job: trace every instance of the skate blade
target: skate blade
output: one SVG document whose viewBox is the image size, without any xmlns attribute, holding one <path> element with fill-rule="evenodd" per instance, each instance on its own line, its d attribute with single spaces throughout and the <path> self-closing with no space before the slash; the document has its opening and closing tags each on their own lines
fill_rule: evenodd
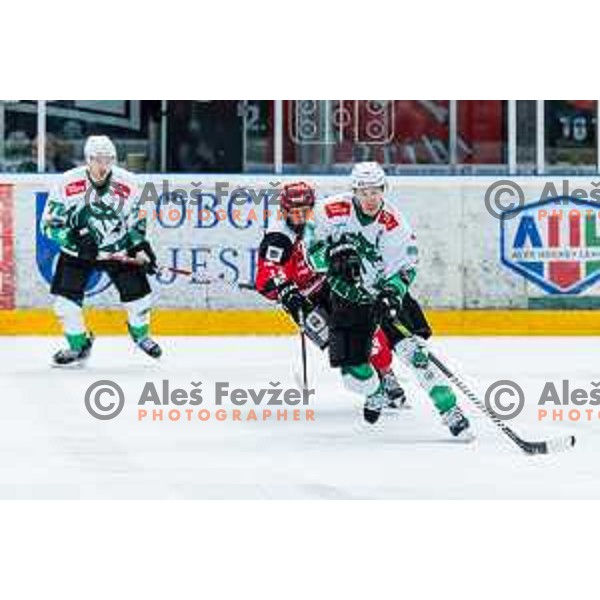
<svg viewBox="0 0 600 600">
<path fill-rule="evenodd" d="M 382 411 L 373 410 L 367 409 L 363 409 L 363 417 L 365 424 L 370 425 L 375 425 L 380 419 L 382 415 Z"/>
<path fill-rule="evenodd" d="M 412 407 L 413 408 L 411 404 L 407 402 L 406 402 L 398 406 L 385 404 L 387 405 L 384 408 L 385 411 L 393 411 L 412 410 Z"/>
<path fill-rule="evenodd" d="M 470 427 L 461 432 L 456 436 L 452 437 L 455 441 L 463 443 L 471 443 L 476 440 L 476 436 L 474 432 L 473 432 Z"/>
<path fill-rule="evenodd" d="M 136 353 L 140 353 L 149 359 L 153 361 L 160 362 L 164 355 L 165 354 L 161 352 L 160 356 L 155 357 L 150 354 L 146 352 L 136 344 L 135 343 L 134 348 Z"/>
<path fill-rule="evenodd" d="M 64 364 L 50 363 L 51 368 L 61 369 L 68 370 L 73 370 L 82 369 L 85 365 L 85 361 L 78 361 L 68 364 Z"/>
</svg>

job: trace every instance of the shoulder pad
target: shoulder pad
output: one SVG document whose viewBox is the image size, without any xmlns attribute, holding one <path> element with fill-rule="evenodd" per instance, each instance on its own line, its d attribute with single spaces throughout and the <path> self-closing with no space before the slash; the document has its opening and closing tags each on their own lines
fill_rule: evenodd
<svg viewBox="0 0 600 600">
<path fill-rule="evenodd" d="M 127 170 L 117 166 L 113 166 L 113 173 L 111 183 L 113 195 L 114 194 L 121 197 L 126 198 L 133 194 L 136 191 L 138 180 L 135 174 Z"/>
<path fill-rule="evenodd" d="M 351 205 L 350 201 L 343 199 L 327 202 L 324 207 L 325 212 L 328 218 L 331 218 L 345 216 L 349 216 L 351 213 Z"/>
<path fill-rule="evenodd" d="M 67 182 L 64 189 L 66 197 L 77 195 L 85 192 L 87 188 L 87 179 L 79 179 L 78 180 Z"/>
<path fill-rule="evenodd" d="M 112 194 L 121 198 L 128 198 L 131 194 L 131 187 L 128 185 L 120 181 L 111 181 L 111 190 Z"/>
<path fill-rule="evenodd" d="M 399 226 L 399 222 L 397 218 L 393 213 L 389 211 L 384 208 L 381 211 L 378 217 L 378 223 L 382 224 L 385 227 L 386 231 L 390 231 L 394 229 Z"/>
<path fill-rule="evenodd" d="M 289 259 L 292 253 L 293 246 L 293 242 L 288 236 L 281 232 L 277 231 L 278 232 L 268 232 L 264 237 L 259 247 L 259 257 L 270 262 L 278 264 L 285 264 Z"/>
</svg>

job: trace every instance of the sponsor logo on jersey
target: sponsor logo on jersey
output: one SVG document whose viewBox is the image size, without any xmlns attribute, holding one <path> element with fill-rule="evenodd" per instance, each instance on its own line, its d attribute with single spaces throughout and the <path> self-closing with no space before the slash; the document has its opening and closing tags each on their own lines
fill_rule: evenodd
<svg viewBox="0 0 600 600">
<path fill-rule="evenodd" d="M 119 182 L 111 182 L 111 191 L 112 195 L 118 196 L 120 198 L 128 198 L 131 193 L 130 187 L 123 183 Z"/>
<path fill-rule="evenodd" d="M 399 223 L 395 215 L 383 209 L 380 213 L 377 221 L 385 227 L 386 231 L 390 231 L 396 228 L 399 224 Z"/>
<path fill-rule="evenodd" d="M 325 205 L 325 211 L 328 218 L 331 218 L 345 216 L 349 216 L 351 212 L 351 206 L 349 202 L 345 201 L 340 201 L 332 203 Z"/>
<path fill-rule="evenodd" d="M 283 257 L 284 250 L 280 247 L 272 246 L 268 246 L 266 253 L 266 259 L 271 262 L 280 263 Z"/>
<path fill-rule="evenodd" d="M 504 212 L 500 220 L 500 251 L 502 264 L 550 294 L 579 294 L 600 280 L 600 204 L 592 201 L 563 196 L 532 203 Z"/>
<path fill-rule="evenodd" d="M 69 183 L 65 188 L 65 193 L 67 197 L 73 196 L 79 194 L 84 193 L 86 189 L 86 180 L 79 180 Z"/>
</svg>

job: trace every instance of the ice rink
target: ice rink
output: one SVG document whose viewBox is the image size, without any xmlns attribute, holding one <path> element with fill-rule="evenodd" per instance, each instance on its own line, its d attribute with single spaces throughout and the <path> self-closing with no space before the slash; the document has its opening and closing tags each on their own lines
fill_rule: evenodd
<svg viewBox="0 0 600 600">
<path fill-rule="evenodd" d="M 49 368 L 49 358 L 63 340 L 49 337 L 0 337 L 0 384 L 2 408 L 0 423 L 0 498 L 87 499 L 244 498 L 248 499 L 457 498 L 600 498 L 600 421 L 538 422 L 536 403 L 545 381 L 571 379 L 571 385 L 590 390 L 592 380 L 600 380 L 600 338 L 539 337 L 535 338 L 437 338 L 433 346 L 483 397 L 486 387 L 498 379 L 513 379 L 522 386 L 528 399 L 525 409 L 511 424 L 522 437 L 533 440 L 571 433 L 577 435 L 577 446 L 568 453 L 527 457 L 463 399 L 461 403 L 471 418 L 478 438 L 471 445 L 454 441 L 439 421 L 426 397 L 411 382 L 406 383 L 411 408 L 386 412 L 375 428 L 361 422 L 360 402 L 343 387 L 338 373 L 329 369 L 324 356 L 310 347 L 310 380 L 316 388 L 313 422 L 223 420 L 138 421 L 138 401 L 146 382 L 154 382 L 159 391 L 166 378 L 172 388 L 192 389 L 191 382 L 202 382 L 203 404 L 192 408 L 214 411 L 214 382 L 230 381 L 230 388 L 271 387 L 269 382 L 281 382 L 283 387 L 296 386 L 294 369 L 299 369 L 299 343 L 297 337 L 159 337 L 166 354 L 157 364 L 136 351 L 127 337 L 98 337 L 87 368 L 67 371 Z M 84 406 L 85 391 L 94 381 L 106 379 L 115 381 L 125 390 L 125 408 L 115 419 L 102 421 L 92 417 Z M 233 404 L 222 405 L 231 414 Z M 252 406 L 241 407 L 244 416 Z"/>
</svg>

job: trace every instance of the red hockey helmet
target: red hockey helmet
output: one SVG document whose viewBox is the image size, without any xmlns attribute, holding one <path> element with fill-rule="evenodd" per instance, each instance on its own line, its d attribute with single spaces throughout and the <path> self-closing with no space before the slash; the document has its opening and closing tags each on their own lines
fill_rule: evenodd
<svg viewBox="0 0 600 600">
<path fill-rule="evenodd" d="M 305 182 L 296 182 L 284 185 L 283 189 L 280 195 L 280 205 L 283 210 L 287 211 L 296 208 L 313 208 L 315 203 L 315 189 Z"/>
</svg>

